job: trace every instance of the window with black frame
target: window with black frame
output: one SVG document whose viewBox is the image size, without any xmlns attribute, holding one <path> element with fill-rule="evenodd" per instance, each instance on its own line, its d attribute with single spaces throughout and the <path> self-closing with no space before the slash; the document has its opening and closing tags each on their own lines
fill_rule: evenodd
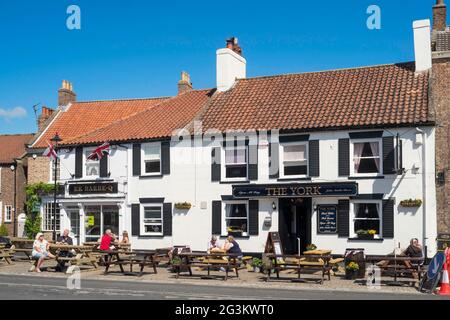
<svg viewBox="0 0 450 320">
<path fill-rule="evenodd" d="M 237 146 L 235 147 L 227 147 L 225 150 L 225 174 L 226 178 L 247 178 L 247 146 Z"/>
<path fill-rule="evenodd" d="M 380 235 L 380 203 L 355 203 L 354 231 L 358 236 L 363 235 Z"/>
<path fill-rule="evenodd" d="M 243 236 L 247 235 L 248 231 L 248 220 L 247 203 L 244 202 L 240 203 L 232 203 L 226 204 L 225 208 L 226 212 L 225 219 L 226 230 L 227 234 L 235 236 Z"/>
</svg>

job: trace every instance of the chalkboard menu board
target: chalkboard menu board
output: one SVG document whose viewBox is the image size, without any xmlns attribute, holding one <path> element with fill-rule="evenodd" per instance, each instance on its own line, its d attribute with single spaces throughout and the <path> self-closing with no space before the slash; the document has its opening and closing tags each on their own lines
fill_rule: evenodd
<svg viewBox="0 0 450 320">
<path fill-rule="evenodd" d="M 317 209 L 317 227 L 318 233 L 323 234 L 336 234 L 338 230 L 337 229 L 337 205 L 320 205 Z"/>
</svg>

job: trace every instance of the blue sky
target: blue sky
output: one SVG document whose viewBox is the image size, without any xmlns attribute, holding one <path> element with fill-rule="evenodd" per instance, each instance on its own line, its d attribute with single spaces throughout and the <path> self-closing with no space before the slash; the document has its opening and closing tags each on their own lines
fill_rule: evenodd
<svg viewBox="0 0 450 320">
<path fill-rule="evenodd" d="M 147 97 L 173 95 L 182 70 L 189 71 L 195 88 L 215 87 L 215 50 L 224 46 L 226 37 L 237 36 L 247 59 L 248 77 L 410 61 L 414 60 L 412 33 L 412 21 L 431 17 L 431 10 L 434 0 L 409 0 L 283 1 L 218 1 L 70 0 L 56 0 L 0 1 L 0 134 L 35 132 L 36 122 L 32 106 L 37 103 L 53 107 L 57 104 L 57 91 L 63 79 L 71 80 L 80 101 L 106 99 Z M 81 30 L 68 30 L 66 26 L 67 6 L 77 4 L 81 10 Z M 368 5 L 377 4 L 381 10 L 381 30 L 369 30 L 366 25 Z"/>
</svg>

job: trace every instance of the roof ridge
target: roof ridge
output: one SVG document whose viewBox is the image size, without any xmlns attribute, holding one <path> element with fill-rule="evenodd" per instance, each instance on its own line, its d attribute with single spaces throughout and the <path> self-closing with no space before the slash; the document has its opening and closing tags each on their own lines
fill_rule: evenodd
<svg viewBox="0 0 450 320">
<path fill-rule="evenodd" d="M 35 135 L 35 133 L 21 133 L 17 134 L 0 134 L 0 137 L 7 137 L 18 136 L 22 136 Z"/>
<path fill-rule="evenodd" d="M 395 63 L 390 63 L 374 65 L 354 67 L 342 68 L 324 70 L 292 73 L 288 73 L 273 75 L 257 76 L 253 77 L 241 78 L 237 78 L 238 81 L 245 81 L 261 79 L 270 78 L 274 78 L 288 76 L 302 75 L 313 74 L 320 74 L 330 72 L 344 71 L 364 69 L 378 68 L 387 66 L 391 66 L 411 64 L 415 62 L 413 61 L 409 61 L 405 62 Z"/>
</svg>

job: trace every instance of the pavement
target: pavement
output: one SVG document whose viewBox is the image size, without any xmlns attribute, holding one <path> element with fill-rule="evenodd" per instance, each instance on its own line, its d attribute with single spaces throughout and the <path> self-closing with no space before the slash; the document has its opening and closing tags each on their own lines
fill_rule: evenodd
<svg viewBox="0 0 450 320">
<path fill-rule="evenodd" d="M 321 286 L 317 281 L 320 277 L 314 274 L 303 275 L 306 281 L 301 283 L 294 283 L 289 280 L 296 278 L 295 274 L 283 273 L 281 281 L 275 280 L 266 283 L 264 274 L 240 270 L 239 278 L 230 277 L 228 281 L 223 281 L 224 272 L 213 272 L 215 279 L 205 280 L 201 276 L 206 275 L 206 271 L 194 270 L 195 277 L 181 277 L 177 280 L 174 274 L 164 267 L 158 267 L 158 274 L 149 272 L 140 277 L 120 274 L 118 267 L 113 267 L 108 275 L 103 274 L 104 268 L 95 269 L 91 267 L 82 269 L 77 276 L 71 276 L 55 271 L 53 262 L 45 262 L 47 266 L 42 274 L 27 272 L 31 265 L 28 261 L 17 261 L 12 265 L 0 264 L 0 299 L 99 299 L 103 300 L 120 299 L 154 299 L 173 300 L 230 299 L 247 300 L 286 299 L 325 300 L 329 299 L 350 300 L 376 300 L 380 299 L 401 300 L 442 299 L 442 297 L 419 293 L 417 289 L 417 282 L 412 279 L 400 279 L 404 286 L 390 286 L 391 278 L 382 279 L 380 286 L 373 288 L 368 288 L 364 279 L 357 281 L 345 280 L 342 274 L 337 274 L 331 277 L 331 281 L 326 280 Z"/>
</svg>

